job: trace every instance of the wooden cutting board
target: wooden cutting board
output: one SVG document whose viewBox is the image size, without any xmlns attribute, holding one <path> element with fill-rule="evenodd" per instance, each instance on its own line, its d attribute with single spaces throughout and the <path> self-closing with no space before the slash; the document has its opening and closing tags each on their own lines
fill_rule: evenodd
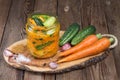
<svg viewBox="0 0 120 80">
<path fill-rule="evenodd" d="M 7 63 L 8 64 L 16 68 L 30 71 L 45 73 L 59 73 L 66 72 L 78 69 L 82 69 L 89 66 L 97 63 L 103 60 L 110 54 L 109 49 L 104 52 L 101 53 L 97 55 L 91 56 L 84 58 L 68 62 L 66 62 L 58 64 L 58 67 L 56 69 L 52 69 L 49 67 L 49 63 L 51 62 L 55 62 L 58 58 L 59 52 L 54 56 L 50 58 L 44 59 L 37 59 L 31 56 L 29 50 L 27 48 L 27 41 L 28 40 L 24 39 L 19 41 L 11 45 L 7 48 L 5 50 L 3 53 L 4 58 Z M 14 55 L 14 56 L 23 55 L 28 58 L 33 62 L 29 63 L 20 63 L 12 59 L 11 61 L 11 56 L 6 56 L 5 53 L 6 55 L 6 50 Z M 60 31 L 60 37 L 64 32 L 65 31 Z"/>
</svg>

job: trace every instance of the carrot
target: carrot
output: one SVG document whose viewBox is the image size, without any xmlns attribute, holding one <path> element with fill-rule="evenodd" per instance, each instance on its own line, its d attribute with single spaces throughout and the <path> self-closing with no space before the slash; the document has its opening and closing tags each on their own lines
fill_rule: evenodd
<svg viewBox="0 0 120 80">
<path fill-rule="evenodd" d="M 101 52 L 102 52 L 108 48 L 109 48 L 110 45 L 113 40 L 112 41 L 113 37 L 112 39 L 110 38 L 111 39 L 105 38 L 101 38 L 101 39 L 97 41 L 93 44 L 91 46 L 87 47 L 82 50 L 79 51 L 64 58 L 58 61 L 57 63 L 59 63 L 71 61 L 82 58 L 90 56 L 95 55 Z"/>
<path fill-rule="evenodd" d="M 84 40 L 75 46 L 65 51 L 60 53 L 59 57 L 66 56 L 70 54 L 73 54 L 74 52 L 82 50 L 82 49 L 91 45 L 95 42 L 100 38 L 102 37 L 101 34 L 96 34 L 98 35 L 91 35 L 87 36 Z"/>
</svg>

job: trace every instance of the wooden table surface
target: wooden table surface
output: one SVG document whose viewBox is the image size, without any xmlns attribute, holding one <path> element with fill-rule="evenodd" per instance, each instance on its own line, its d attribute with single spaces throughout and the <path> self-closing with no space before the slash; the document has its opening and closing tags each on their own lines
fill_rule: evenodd
<svg viewBox="0 0 120 80">
<path fill-rule="evenodd" d="M 2 53 L 5 48 L 15 42 L 26 37 L 25 30 L 25 26 L 27 15 L 35 11 L 37 11 L 43 13 L 51 13 L 58 16 L 58 18 L 61 24 L 61 30 L 65 30 L 68 26 L 70 24 L 74 22 L 80 23 L 81 27 L 79 28 L 82 28 L 86 26 L 91 24 L 95 26 L 97 29 L 97 33 L 110 33 L 116 35 L 119 41 L 120 39 L 120 0 L 0 0 L 0 80 L 120 80 L 120 45 L 119 45 L 114 49 L 111 51 L 109 56 L 104 60 L 96 64 L 81 70 L 77 70 L 65 73 L 59 74 L 47 74 L 31 72 L 16 69 L 10 66 L 4 61 Z"/>
</svg>

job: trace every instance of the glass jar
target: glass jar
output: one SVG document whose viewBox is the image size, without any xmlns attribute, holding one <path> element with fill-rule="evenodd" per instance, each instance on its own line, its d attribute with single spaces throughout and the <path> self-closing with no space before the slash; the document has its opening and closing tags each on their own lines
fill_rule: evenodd
<svg viewBox="0 0 120 80">
<path fill-rule="evenodd" d="M 32 55 L 37 58 L 46 58 L 54 56 L 57 52 L 59 47 L 59 37 L 60 25 L 56 17 L 54 16 L 49 15 L 45 15 L 37 13 L 38 14 L 33 14 L 29 17 L 28 17 L 26 25 L 27 39 L 27 45 Z"/>
</svg>

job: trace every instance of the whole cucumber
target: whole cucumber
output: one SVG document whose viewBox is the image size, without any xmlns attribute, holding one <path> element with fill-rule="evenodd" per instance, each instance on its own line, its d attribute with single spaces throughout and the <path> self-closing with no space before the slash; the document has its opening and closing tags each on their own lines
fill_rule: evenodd
<svg viewBox="0 0 120 80">
<path fill-rule="evenodd" d="M 94 26 L 90 25 L 89 26 L 78 32 L 78 34 L 72 39 L 71 44 L 74 45 L 78 44 L 79 43 L 87 36 L 91 34 L 94 34 L 96 32 L 96 28 Z"/>
<path fill-rule="evenodd" d="M 60 39 L 59 44 L 61 46 L 62 46 L 66 43 L 72 40 L 72 39 L 78 32 L 80 28 L 80 25 L 76 23 L 72 23 L 67 29 Z"/>
</svg>

